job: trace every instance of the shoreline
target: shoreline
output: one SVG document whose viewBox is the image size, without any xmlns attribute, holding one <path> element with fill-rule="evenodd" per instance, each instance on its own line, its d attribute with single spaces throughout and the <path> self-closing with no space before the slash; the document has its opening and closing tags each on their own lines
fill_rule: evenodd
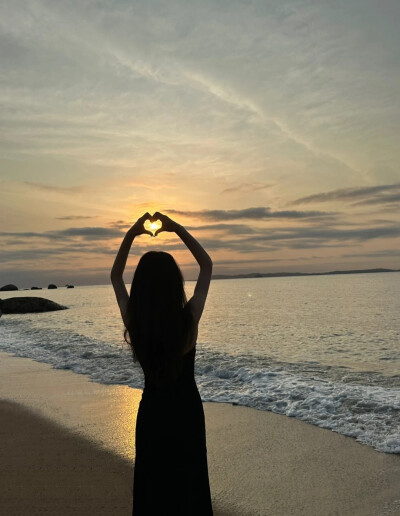
<svg viewBox="0 0 400 516">
<path fill-rule="evenodd" d="M 134 453 L 134 427 L 142 390 L 120 385 L 104 385 L 91 382 L 88 377 L 63 370 L 53 369 L 50 365 L 0 352 L 0 415 L 7 424 L 2 425 L 0 478 L 5 487 L 0 494 L 0 511 L 10 515 L 41 514 L 45 506 L 54 514 L 68 514 L 68 504 L 76 503 L 73 514 L 89 514 L 95 508 L 95 514 L 131 514 Z M 400 512 L 400 456 L 379 452 L 348 437 L 283 415 L 225 403 L 204 402 L 210 483 L 215 516 L 288 515 L 330 515 L 379 516 L 394 515 Z M 48 485 L 45 498 L 40 486 Z"/>
<path fill-rule="evenodd" d="M 283 272 L 285 271 L 274 273 L 261 273 L 257 272 L 232 275 L 217 274 L 212 277 L 212 280 L 231 279 L 250 279 L 267 278 L 290 277 L 317 276 L 330 276 L 354 274 L 370 274 L 396 272 L 400 272 L 400 269 L 374 268 L 376 269 L 361 269 L 339 270 L 309 273 L 305 272 Z"/>
</svg>

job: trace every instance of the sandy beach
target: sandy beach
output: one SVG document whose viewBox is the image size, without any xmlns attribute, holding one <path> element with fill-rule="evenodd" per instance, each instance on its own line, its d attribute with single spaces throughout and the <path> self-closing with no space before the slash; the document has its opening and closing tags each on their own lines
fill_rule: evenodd
<svg viewBox="0 0 400 516">
<path fill-rule="evenodd" d="M 0 352 L 0 409 L 1 417 L 0 514 L 21 516 L 30 514 L 85 515 L 127 515 L 131 514 L 134 453 L 134 427 L 141 391 L 124 386 L 102 385 L 90 382 L 87 377 L 70 372 L 52 369 L 49 365 Z M 383 516 L 400 514 L 400 456 L 381 453 L 348 437 L 284 416 L 229 404 L 205 402 L 204 407 L 206 419 L 209 474 L 215 516 L 286 515 L 328 515 Z"/>
</svg>

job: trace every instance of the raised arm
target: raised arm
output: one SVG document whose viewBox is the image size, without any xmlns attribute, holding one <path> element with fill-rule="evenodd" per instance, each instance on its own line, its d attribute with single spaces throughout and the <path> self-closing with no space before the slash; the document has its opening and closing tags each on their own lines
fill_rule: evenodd
<svg viewBox="0 0 400 516">
<path fill-rule="evenodd" d="M 128 231 L 123 240 L 114 262 L 110 276 L 116 297 L 125 326 L 127 326 L 127 307 L 129 299 L 129 296 L 123 280 L 123 274 L 131 246 L 135 237 L 141 234 L 146 233 L 153 235 L 150 231 L 144 229 L 143 225 L 146 220 L 151 218 L 151 214 L 147 213 L 138 219 L 138 220 Z"/>
<path fill-rule="evenodd" d="M 191 252 L 198 263 L 200 267 L 200 271 L 192 298 L 188 301 L 195 320 L 198 323 L 203 312 L 210 284 L 213 264 L 211 258 L 198 241 L 183 227 L 165 215 L 161 214 L 160 212 L 156 212 L 153 216 L 154 220 L 159 219 L 162 223 L 162 227 L 156 231 L 155 236 L 162 231 L 166 231 L 175 232 L 181 239 Z"/>
</svg>

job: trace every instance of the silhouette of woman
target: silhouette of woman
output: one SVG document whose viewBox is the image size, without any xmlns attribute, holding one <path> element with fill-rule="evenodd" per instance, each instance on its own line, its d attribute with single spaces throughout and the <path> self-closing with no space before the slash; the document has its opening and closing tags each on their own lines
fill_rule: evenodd
<svg viewBox="0 0 400 516">
<path fill-rule="evenodd" d="M 111 271 L 111 279 L 125 327 L 125 339 L 131 345 L 134 362 L 138 361 L 143 370 L 145 382 L 136 422 L 135 446 L 136 452 L 133 485 L 133 515 L 163 515 L 206 516 L 213 515 L 208 473 L 205 420 L 202 402 L 194 377 L 194 366 L 198 325 L 205 305 L 212 273 L 212 260 L 199 243 L 180 225 L 162 213 L 157 212 L 152 216 L 147 212 L 133 225 L 124 238 Z M 183 276 L 173 257 L 166 252 L 152 251 L 145 253 L 140 259 L 133 278 L 129 297 L 122 277 L 130 248 L 135 237 L 145 233 L 153 235 L 143 227 L 146 220 L 161 220 L 162 226 L 155 233 L 154 237 L 162 231 L 175 232 L 189 249 L 200 266 L 200 271 L 193 295 L 188 302 L 185 293 Z"/>
</svg>

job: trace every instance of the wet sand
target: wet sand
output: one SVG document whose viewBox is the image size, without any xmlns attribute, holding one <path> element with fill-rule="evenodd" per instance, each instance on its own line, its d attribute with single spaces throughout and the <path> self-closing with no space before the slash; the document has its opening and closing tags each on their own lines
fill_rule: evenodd
<svg viewBox="0 0 400 516">
<path fill-rule="evenodd" d="M 93 383 L 85 376 L 53 369 L 48 365 L 0 352 L 0 486 L 0 514 L 20 516 L 31 514 L 72 515 L 131 515 L 134 454 L 134 427 L 141 391 L 124 386 L 109 386 Z M 284 416 L 243 407 L 205 402 L 204 407 L 206 419 L 209 474 L 215 516 L 288 515 L 386 516 L 400 514 L 400 456 L 381 453 L 348 437 Z"/>
</svg>

